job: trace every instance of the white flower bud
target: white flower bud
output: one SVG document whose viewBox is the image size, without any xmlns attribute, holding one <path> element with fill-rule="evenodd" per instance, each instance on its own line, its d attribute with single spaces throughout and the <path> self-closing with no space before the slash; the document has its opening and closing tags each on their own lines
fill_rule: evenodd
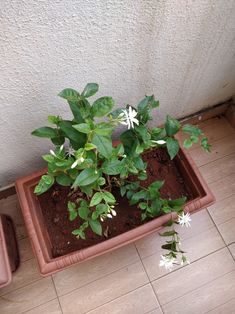
<svg viewBox="0 0 235 314">
<path fill-rule="evenodd" d="M 110 214 L 107 214 L 107 217 L 111 219 L 114 217 Z"/>
<path fill-rule="evenodd" d="M 52 150 L 50 150 L 50 154 L 55 157 L 56 157 L 56 155 L 54 151 Z"/>
</svg>

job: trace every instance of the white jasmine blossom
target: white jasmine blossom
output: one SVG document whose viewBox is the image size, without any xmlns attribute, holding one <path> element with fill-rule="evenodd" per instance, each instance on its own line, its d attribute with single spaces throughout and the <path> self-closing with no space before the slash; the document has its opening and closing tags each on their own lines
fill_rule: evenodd
<svg viewBox="0 0 235 314">
<path fill-rule="evenodd" d="M 107 217 L 111 219 L 112 218 L 114 217 L 110 214 L 107 214 Z"/>
<path fill-rule="evenodd" d="M 161 255 L 161 259 L 159 263 L 159 266 L 162 267 L 164 266 L 166 270 L 170 270 L 171 271 L 174 266 L 174 264 L 176 261 L 176 259 L 174 257 Z"/>
<path fill-rule="evenodd" d="M 134 124 L 139 125 L 139 122 L 137 118 L 134 118 L 137 116 L 137 112 L 138 111 L 134 110 L 130 105 L 128 109 L 124 109 L 122 113 L 118 116 L 119 122 L 124 125 L 127 125 L 128 127 L 128 129 L 134 128 Z"/>
<path fill-rule="evenodd" d="M 56 155 L 54 151 L 52 150 L 50 150 L 50 154 L 55 157 L 56 157 Z"/>
<path fill-rule="evenodd" d="M 71 147 L 73 146 L 69 146 L 66 152 L 69 157 L 72 156 L 74 156 L 75 152 L 75 150 Z"/>
<path fill-rule="evenodd" d="M 79 158 L 72 164 L 71 169 L 73 169 L 80 163 L 84 162 L 84 158 L 82 157 Z"/>
<path fill-rule="evenodd" d="M 152 140 L 153 143 L 157 143 L 158 145 L 162 145 L 166 144 L 166 141 L 162 140 Z"/>
<path fill-rule="evenodd" d="M 112 209 L 111 212 L 112 215 L 115 216 L 117 215 L 116 211 Z"/>
<path fill-rule="evenodd" d="M 104 220 L 102 216 L 100 218 L 101 222 L 105 221 Z"/>
<path fill-rule="evenodd" d="M 189 213 L 183 213 L 179 215 L 178 214 L 178 218 L 177 222 L 182 226 L 190 227 L 191 218 Z"/>
<path fill-rule="evenodd" d="M 64 147 L 63 148 L 63 143 L 60 147 L 59 152 L 63 152 L 62 151 Z"/>
</svg>

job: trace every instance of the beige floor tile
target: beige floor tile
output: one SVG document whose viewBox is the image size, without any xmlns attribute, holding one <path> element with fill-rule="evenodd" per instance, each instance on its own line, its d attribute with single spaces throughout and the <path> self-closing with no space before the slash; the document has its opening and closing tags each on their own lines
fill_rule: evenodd
<svg viewBox="0 0 235 314">
<path fill-rule="evenodd" d="M 235 194 L 227 198 L 217 202 L 213 205 L 208 208 L 208 210 L 212 218 L 216 225 L 218 225 L 227 221 L 233 218 L 235 218 Z"/>
<path fill-rule="evenodd" d="M 164 313 L 169 314 L 198 314 L 205 313 L 217 307 L 234 298 L 235 292 L 235 271 L 233 271 L 193 291 L 163 306 Z"/>
<path fill-rule="evenodd" d="M 231 314 L 235 313 L 235 296 L 233 299 L 220 306 L 216 308 L 211 311 L 208 312 L 208 314 Z"/>
<path fill-rule="evenodd" d="M 200 233 L 190 238 L 186 239 L 182 241 L 182 250 L 186 251 L 186 255 L 192 264 L 193 260 L 194 261 L 199 259 L 220 249 L 224 247 L 225 245 L 220 235 L 215 227 Z M 144 265 L 147 273 L 151 281 L 159 278 L 165 275 L 169 274 L 169 271 L 165 270 L 165 268 L 159 266 L 159 262 L 164 251 L 159 248 L 159 251 L 152 255 L 142 259 Z M 176 266 L 175 269 L 182 267 L 180 266 Z"/>
<path fill-rule="evenodd" d="M 158 309 L 154 309 L 154 310 L 147 313 L 144 314 L 163 314 L 162 310 L 160 309 L 162 308 L 156 308 Z"/>
<path fill-rule="evenodd" d="M 230 251 L 234 258 L 235 260 L 235 243 L 231 244 L 228 246 L 228 247 Z"/>
<path fill-rule="evenodd" d="M 51 277 L 47 277 L 35 282 L 8 294 L 0 298 L 0 305 L 1 313 L 8 314 L 20 314 L 35 307 L 47 302 L 56 298 L 55 290 L 52 282 Z"/>
<path fill-rule="evenodd" d="M 13 279 L 10 285 L 7 286 L 1 289 L 0 290 L 0 295 L 3 295 L 17 289 L 25 286 L 33 282 L 42 278 L 42 277 L 38 271 L 38 267 L 34 258 L 29 260 L 24 262 L 20 264 L 19 268 L 13 274 Z"/>
<path fill-rule="evenodd" d="M 88 311 L 100 306 L 131 291 L 148 283 L 148 279 L 141 262 L 137 262 L 120 270 L 89 284 L 70 293 L 59 298 L 62 308 L 64 314 L 77 314 L 79 308 L 79 314 L 82 314 Z"/>
<path fill-rule="evenodd" d="M 93 281 L 103 277 L 109 274 L 135 262 L 140 260 L 137 252 L 133 244 L 131 244 L 107 254 L 101 256 L 73 267 L 71 267 L 63 271 L 56 273 L 53 277 L 57 291 L 58 295 L 62 295 L 67 293 L 74 289 L 79 288 Z"/>
<path fill-rule="evenodd" d="M 55 299 L 53 300 L 48 302 L 33 309 L 26 312 L 23 313 L 25 314 L 62 314 L 58 300 L 59 299 Z"/>
<path fill-rule="evenodd" d="M 217 202 L 229 197 L 235 194 L 235 177 L 234 173 L 226 177 L 221 177 L 221 179 L 215 182 L 209 184 L 209 186 L 215 197 Z"/>
<path fill-rule="evenodd" d="M 234 242 L 235 242 L 235 218 L 233 218 L 228 221 L 224 223 L 218 225 L 219 232 L 220 232 L 226 244 L 228 245 Z"/>
<path fill-rule="evenodd" d="M 176 226 L 175 228 L 179 233 L 181 237 L 182 240 L 184 240 L 198 234 L 199 233 L 211 228 L 214 226 L 213 222 L 210 217 L 206 209 L 204 209 L 192 215 L 192 217 L 191 228 L 183 228 L 180 226 Z M 160 249 L 165 240 L 161 236 L 160 237 L 158 232 L 156 232 L 135 242 L 136 246 L 141 257 L 142 258 L 149 256 L 153 254 Z M 162 232 L 167 230 L 167 228 L 165 228 L 160 231 Z"/>
<path fill-rule="evenodd" d="M 108 303 L 87 313 L 92 314 L 131 314 L 129 313 L 136 314 L 140 314 L 147 313 L 152 310 L 159 306 L 156 297 L 152 288 L 150 284 L 146 285 L 133 291 Z"/>
<path fill-rule="evenodd" d="M 20 261 L 23 262 L 33 258 L 33 253 L 30 242 L 28 237 L 23 239 L 18 240 L 19 251 L 20 255 Z"/>
<path fill-rule="evenodd" d="M 222 178 L 230 175 L 233 174 L 235 179 L 235 153 L 229 155 L 210 163 L 200 167 L 200 171 L 202 175 L 208 184 L 216 181 L 217 182 Z"/>
<path fill-rule="evenodd" d="M 173 300 L 183 295 L 188 293 L 193 290 L 235 269 L 235 263 L 230 253 L 227 248 L 224 248 L 191 264 L 176 271 L 168 274 L 168 275 L 153 282 L 153 286 L 158 297 L 158 299 L 161 305 L 168 303 Z"/>
<path fill-rule="evenodd" d="M 20 239 L 27 237 L 27 233 L 25 227 L 21 211 L 16 194 L 12 195 L 7 198 L 3 199 L 0 200 L 0 213 L 7 214 L 13 219 L 15 226 L 16 230 L 17 238 Z"/>
<path fill-rule="evenodd" d="M 190 154 L 195 162 L 196 162 L 197 166 L 201 166 L 219 159 L 231 154 L 235 152 L 235 136 L 234 134 L 231 136 L 229 136 L 214 142 L 213 142 L 212 146 L 211 151 L 210 153 L 205 153 L 200 147 L 193 150 L 189 150 Z"/>
</svg>

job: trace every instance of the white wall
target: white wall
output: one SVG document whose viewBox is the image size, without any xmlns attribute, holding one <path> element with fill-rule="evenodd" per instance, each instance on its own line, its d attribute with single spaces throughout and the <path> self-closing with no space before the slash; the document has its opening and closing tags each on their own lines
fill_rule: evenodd
<svg viewBox="0 0 235 314">
<path fill-rule="evenodd" d="M 48 150 L 50 145 L 49 141 L 33 137 L 29 134 L 35 128 L 44 125 L 48 113 L 68 116 L 69 110 L 65 103 L 55 95 L 66 86 L 80 89 L 88 82 L 94 81 L 100 84 L 100 95 L 112 95 L 120 105 L 126 102 L 133 104 L 146 93 L 154 93 L 160 100 L 161 106 L 154 121 L 161 121 L 167 112 L 178 117 L 184 116 L 227 99 L 233 95 L 235 90 L 235 70 L 234 66 L 235 40 L 235 0 L 94 0 L 0 0 L 0 88 L 0 131 L 1 139 L 0 150 L 0 185 L 5 185 L 22 175 L 27 174 L 43 165 L 40 155 Z"/>
</svg>

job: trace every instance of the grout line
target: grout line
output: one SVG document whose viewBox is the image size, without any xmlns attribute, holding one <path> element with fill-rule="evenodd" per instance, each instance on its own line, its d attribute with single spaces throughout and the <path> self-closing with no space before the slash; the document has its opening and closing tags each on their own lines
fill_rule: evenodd
<svg viewBox="0 0 235 314">
<path fill-rule="evenodd" d="M 50 300 L 37 306 L 31 308 L 23 312 L 17 314 L 26 314 L 32 310 L 33 310 L 39 307 L 48 303 L 52 301 L 57 300 L 57 298 L 54 298 Z"/>
<path fill-rule="evenodd" d="M 168 302 L 163 304 L 163 306 L 165 306 L 175 301 L 192 293 L 192 292 L 200 290 L 201 288 L 206 286 L 211 283 L 219 279 L 224 277 L 225 276 L 226 276 L 231 273 L 235 272 L 235 269 L 234 269 L 230 271 L 209 281 L 194 289 L 185 293 L 178 297 Z"/>
<path fill-rule="evenodd" d="M 53 276 L 52 275 L 50 276 L 55 290 L 55 292 L 57 296 L 57 298 L 61 312 L 63 314 L 63 312 L 59 297 L 57 291 Z"/>
<path fill-rule="evenodd" d="M 194 260 L 195 261 L 190 262 L 190 265 L 191 265 L 200 260 L 211 255 L 220 251 L 221 250 L 225 249 L 228 246 L 224 246 L 220 248 L 201 257 Z M 188 267 L 189 265 L 185 265 L 173 270 L 169 273 L 163 274 L 163 275 L 156 278 L 151 281 L 152 282 L 156 281 L 162 278 L 166 277 L 171 274 L 175 272 L 184 268 L 184 267 Z"/>
<path fill-rule="evenodd" d="M 113 274 L 123 269 L 131 266 L 138 263 L 139 262 L 140 262 L 139 260 L 135 260 L 130 263 L 126 264 L 126 265 L 111 272 L 106 274 L 107 275 L 102 276 L 90 281 L 91 282 L 88 282 L 79 287 L 73 289 L 63 294 L 59 295 L 59 298 L 64 296 L 68 295 L 76 290 L 83 288 L 86 286 L 87 286 L 95 282 L 96 281 L 100 280 L 111 275 L 112 274 Z"/>
<path fill-rule="evenodd" d="M 189 290 L 183 294 L 172 299 L 168 302 L 162 304 L 163 306 L 169 303 L 173 302 L 179 298 L 192 292 L 199 289 L 203 286 L 218 279 L 219 278 L 224 277 L 222 276 L 226 275 L 231 272 L 235 271 L 235 267 L 234 269 L 227 272 L 209 281 L 208 281 L 205 283 L 201 285 L 190 290 Z M 216 254 L 218 251 L 211 253 L 210 255 Z M 228 249 L 224 247 L 220 250 L 226 249 L 224 250 Z M 156 282 L 160 279 L 159 278 L 154 281 L 155 282 Z M 181 267 L 180 269 L 176 269 L 178 270 L 182 269 Z M 204 258 L 203 256 L 202 260 Z M 199 258 L 198 262 L 200 260 Z M 206 257 L 208 257 L 207 255 Z"/>
<path fill-rule="evenodd" d="M 235 149 L 234 151 L 220 157 L 210 161 L 204 163 L 199 165 L 197 163 L 197 167 L 200 168 L 210 164 L 211 163 L 216 162 L 223 158 L 229 157 L 230 155 L 235 154 Z M 194 159 L 194 157 L 193 155 L 190 156 Z M 194 160 L 195 162 L 196 164 L 196 161 Z"/>
<path fill-rule="evenodd" d="M 96 307 L 91 309 L 86 312 L 82 313 L 84 314 L 88 314 L 95 310 L 100 308 L 116 300 L 120 299 L 120 298 L 125 296 L 133 292 L 150 284 L 150 282 L 149 282 L 147 283 L 146 283 L 134 289 L 129 291 L 126 293 L 114 298 L 114 299 L 108 301 Z M 153 308 L 150 312 L 154 310 Z"/>
<path fill-rule="evenodd" d="M 227 304 L 228 303 L 233 300 L 235 299 L 233 298 L 227 301 L 228 302 L 223 303 L 208 311 L 203 314 L 205 314 L 209 313 L 214 310 L 222 306 L 223 305 Z"/>
<path fill-rule="evenodd" d="M 146 269 L 144 264 L 142 260 L 137 247 L 136 246 L 135 242 L 134 241 L 134 245 L 136 249 L 136 250 L 141 262 L 145 272 L 150 284 L 155 296 L 160 308 L 163 313 L 164 313 L 160 302 L 156 292 L 153 287 L 152 283 Z"/>
</svg>

